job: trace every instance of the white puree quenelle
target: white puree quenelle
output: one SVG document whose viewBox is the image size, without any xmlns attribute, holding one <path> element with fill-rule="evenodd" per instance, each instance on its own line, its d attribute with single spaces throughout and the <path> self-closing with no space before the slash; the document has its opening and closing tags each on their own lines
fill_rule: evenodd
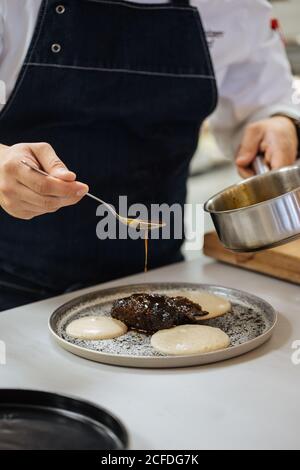
<svg viewBox="0 0 300 470">
<path fill-rule="evenodd" d="M 161 353 L 169 355 L 188 355 L 206 353 L 226 348 L 230 345 L 230 339 L 227 334 L 217 328 L 199 325 L 182 325 L 169 329 L 161 330 L 154 334 L 151 339 L 151 344 L 154 349 Z"/>
<path fill-rule="evenodd" d="M 211 294 L 207 292 L 203 292 L 199 291 L 198 292 L 188 291 L 183 291 L 177 290 L 175 291 L 169 291 L 167 295 L 170 296 L 182 296 L 201 306 L 203 310 L 209 312 L 209 315 L 203 317 L 203 320 L 215 318 L 222 316 L 227 313 L 231 310 L 231 305 L 230 301 L 225 298 Z"/>
<path fill-rule="evenodd" d="M 122 322 L 118 320 L 112 318 L 100 316 L 86 316 L 73 321 L 68 325 L 66 329 L 66 333 L 70 336 L 74 338 L 88 340 L 98 340 L 111 339 L 116 338 L 125 334 L 128 330 L 126 325 Z"/>
</svg>

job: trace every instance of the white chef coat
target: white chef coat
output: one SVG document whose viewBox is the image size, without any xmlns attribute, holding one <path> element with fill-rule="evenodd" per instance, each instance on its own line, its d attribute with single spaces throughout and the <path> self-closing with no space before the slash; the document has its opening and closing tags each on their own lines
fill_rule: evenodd
<svg viewBox="0 0 300 470">
<path fill-rule="evenodd" d="M 271 29 L 272 8 L 267 0 L 192 0 L 191 4 L 199 9 L 207 36 L 216 75 L 219 92 L 219 105 L 210 119 L 212 127 L 225 155 L 230 157 L 234 155 L 240 142 L 244 128 L 249 123 L 280 113 L 300 120 L 300 100 L 293 88 L 293 80 L 289 64 L 279 34 Z M 0 112 L 14 87 L 32 37 L 41 0 L 0 0 L 0 72 L 2 103 L 0 103 Z M 167 3 L 163 0 L 134 0 L 140 3 Z M 3 96 L 3 85 L 6 89 L 6 97 Z"/>
</svg>

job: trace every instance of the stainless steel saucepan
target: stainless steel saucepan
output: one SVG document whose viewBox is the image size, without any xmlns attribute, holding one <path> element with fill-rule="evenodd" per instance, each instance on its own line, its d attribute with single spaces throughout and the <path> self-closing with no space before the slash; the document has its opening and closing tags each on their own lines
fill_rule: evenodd
<svg viewBox="0 0 300 470">
<path fill-rule="evenodd" d="M 219 237 L 224 246 L 232 251 L 243 252 L 259 251 L 287 243 L 300 237 L 300 165 L 295 165 L 276 170 L 269 171 L 263 162 L 263 157 L 258 156 L 253 166 L 257 175 L 243 181 L 224 190 L 208 200 L 205 205 L 205 210 L 210 213 Z"/>
</svg>

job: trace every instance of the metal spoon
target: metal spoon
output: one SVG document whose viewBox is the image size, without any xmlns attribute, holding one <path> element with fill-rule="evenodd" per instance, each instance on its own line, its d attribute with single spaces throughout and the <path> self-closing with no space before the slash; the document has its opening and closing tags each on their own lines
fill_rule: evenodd
<svg viewBox="0 0 300 470">
<path fill-rule="evenodd" d="M 105 206 L 116 218 L 118 220 L 125 225 L 129 226 L 138 227 L 143 230 L 152 230 L 161 228 L 166 226 L 166 223 L 152 222 L 137 218 L 135 219 L 124 217 L 118 214 L 113 207 L 113 206 L 99 198 L 89 193 L 85 195 Z M 21 160 L 21 163 L 32 170 L 40 174 L 45 176 L 49 176 L 54 177 L 44 171 L 37 168 L 28 163 L 26 160 Z"/>
</svg>

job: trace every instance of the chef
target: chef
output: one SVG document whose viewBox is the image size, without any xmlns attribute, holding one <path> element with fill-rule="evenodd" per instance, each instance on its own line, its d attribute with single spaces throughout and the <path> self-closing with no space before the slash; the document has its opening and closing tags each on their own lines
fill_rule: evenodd
<svg viewBox="0 0 300 470">
<path fill-rule="evenodd" d="M 251 174 L 251 162 L 259 151 L 264 152 L 270 166 L 275 169 L 295 162 L 298 145 L 296 123 L 300 113 L 296 103 L 291 73 L 279 34 L 270 28 L 271 8 L 266 0 L 196 0 L 191 3 L 187 0 L 158 1 L 86 0 L 0 0 L 0 73 L 1 87 L 0 140 L 0 311 L 57 294 L 141 271 L 143 257 L 142 244 L 129 239 L 100 241 L 96 235 L 96 219 L 94 202 L 84 197 L 89 189 L 117 207 L 119 195 L 128 195 L 128 204 L 140 202 L 149 206 L 154 203 L 184 204 L 189 164 L 196 148 L 201 123 L 211 115 L 211 126 L 225 154 L 234 158 L 240 174 L 245 177 Z M 182 241 L 172 238 L 151 243 L 150 267 L 155 267 L 179 261 Z M 45 177 L 24 166 L 22 159 L 52 175 Z"/>
</svg>

